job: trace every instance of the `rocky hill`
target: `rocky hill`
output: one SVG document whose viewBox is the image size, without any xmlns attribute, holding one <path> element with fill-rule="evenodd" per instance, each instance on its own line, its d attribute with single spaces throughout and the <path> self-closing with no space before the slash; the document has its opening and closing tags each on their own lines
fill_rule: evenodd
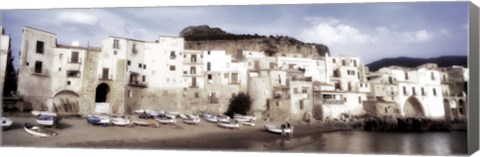
<svg viewBox="0 0 480 157">
<path fill-rule="evenodd" d="M 394 65 L 398 66 L 409 67 L 416 67 L 423 64 L 428 63 L 435 63 L 440 67 L 448 67 L 453 65 L 464 66 L 462 67 L 467 67 L 467 60 L 468 60 L 467 56 L 442 56 L 440 57 L 423 59 L 425 58 L 411 58 L 407 57 L 389 58 L 382 59 L 371 63 L 366 66 L 368 66 L 370 71 L 376 71 L 381 68 Z"/>
<path fill-rule="evenodd" d="M 305 43 L 294 38 L 286 36 L 267 36 L 255 34 L 254 35 L 246 34 L 234 34 L 226 32 L 219 28 L 213 28 L 206 25 L 202 25 L 198 26 L 191 26 L 187 27 L 180 32 L 180 36 L 185 39 L 185 48 L 188 49 L 213 50 L 226 50 L 228 54 L 236 55 L 234 54 L 242 50 L 259 51 L 264 51 L 268 55 L 273 55 L 277 53 L 291 53 L 300 54 L 307 57 L 323 56 L 324 54 L 329 53 L 328 47 L 322 44 L 310 43 Z"/>
</svg>

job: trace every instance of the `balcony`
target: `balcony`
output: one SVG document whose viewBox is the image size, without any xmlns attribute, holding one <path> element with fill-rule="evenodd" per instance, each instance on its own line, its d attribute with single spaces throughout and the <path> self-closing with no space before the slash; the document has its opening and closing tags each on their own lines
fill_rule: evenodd
<svg viewBox="0 0 480 157">
<path fill-rule="evenodd" d="M 71 64 L 82 64 L 82 58 L 80 57 L 79 56 L 76 60 L 72 58 L 68 57 L 67 60 L 68 62 L 66 63 Z"/>
<path fill-rule="evenodd" d="M 328 99 L 322 99 L 322 103 L 324 104 L 333 105 L 335 104 L 342 105 L 346 102 L 343 100 Z"/>
<path fill-rule="evenodd" d="M 298 76 L 292 76 L 292 81 L 302 81 L 311 82 L 312 81 L 312 77 L 308 77 Z"/>
<path fill-rule="evenodd" d="M 148 84 L 145 82 L 134 81 L 130 81 L 128 84 L 129 86 L 140 87 L 144 88 L 148 87 Z"/>
<path fill-rule="evenodd" d="M 46 69 L 42 69 L 41 72 L 37 72 L 33 71 L 32 72 L 31 74 L 37 76 L 44 77 L 48 77 L 49 75 L 49 71 Z"/>
</svg>

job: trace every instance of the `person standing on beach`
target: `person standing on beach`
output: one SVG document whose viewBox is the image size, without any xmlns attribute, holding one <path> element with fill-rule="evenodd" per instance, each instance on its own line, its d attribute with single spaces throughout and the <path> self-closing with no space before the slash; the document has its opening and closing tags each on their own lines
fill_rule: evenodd
<svg viewBox="0 0 480 157">
<path fill-rule="evenodd" d="M 282 130 L 281 135 L 284 136 L 285 134 L 285 132 L 286 126 L 287 125 L 283 124 L 281 126 L 281 132 Z"/>
</svg>

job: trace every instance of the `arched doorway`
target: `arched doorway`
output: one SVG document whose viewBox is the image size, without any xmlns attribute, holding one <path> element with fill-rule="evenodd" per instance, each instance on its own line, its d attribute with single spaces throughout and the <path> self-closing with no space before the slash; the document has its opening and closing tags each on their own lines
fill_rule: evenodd
<svg viewBox="0 0 480 157">
<path fill-rule="evenodd" d="M 452 99 L 451 101 L 450 99 L 451 111 L 452 119 L 454 119 L 454 120 L 459 118 L 459 116 L 457 102 L 456 100 Z"/>
<path fill-rule="evenodd" d="M 452 120 L 451 107 L 451 106 L 448 100 L 446 99 L 445 98 L 443 102 L 444 104 L 444 111 L 445 119 L 446 121 L 450 121 Z"/>
<path fill-rule="evenodd" d="M 63 90 L 54 95 L 54 99 L 53 97 L 54 108 L 56 112 L 73 113 L 78 113 L 79 111 L 79 95 L 73 91 L 67 90 Z"/>
<path fill-rule="evenodd" d="M 459 102 L 458 106 L 458 110 L 460 115 L 466 115 L 465 104 L 464 100 L 462 99 L 460 99 Z"/>
<path fill-rule="evenodd" d="M 109 91 L 109 86 L 107 84 L 103 83 L 102 83 L 98 85 L 96 89 L 96 93 L 95 102 L 107 102 L 107 98 Z"/>
<path fill-rule="evenodd" d="M 418 99 L 412 96 L 408 98 L 405 103 L 404 108 L 405 117 L 424 117 L 425 115 L 424 110 L 421 104 Z"/>
</svg>

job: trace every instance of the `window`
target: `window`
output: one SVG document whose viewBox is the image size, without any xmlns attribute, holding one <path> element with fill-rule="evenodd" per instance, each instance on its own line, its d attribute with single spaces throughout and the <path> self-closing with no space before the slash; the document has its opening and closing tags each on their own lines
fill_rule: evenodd
<svg viewBox="0 0 480 157">
<path fill-rule="evenodd" d="M 36 46 L 36 52 L 39 53 L 43 54 L 44 52 L 44 42 L 40 41 L 37 41 Z"/>
<path fill-rule="evenodd" d="M 211 54 L 210 51 L 207 51 L 207 54 L 210 55 Z"/>
<path fill-rule="evenodd" d="M 67 85 L 71 85 L 71 81 L 67 81 Z"/>
<path fill-rule="evenodd" d="M 131 65 L 131 61 L 129 60 L 127 60 L 127 65 L 130 66 Z"/>
<path fill-rule="evenodd" d="M 392 77 L 389 77 L 389 84 L 393 84 L 393 80 Z"/>
<path fill-rule="evenodd" d="M 434 80 L 435 80 L 435 77 L 434 72 L 431 72 L 431 79 Z"/>
<path fill-rule="evenodd" d="M 212 75 L 210 74 L 207 76 L 208 80 L 212 80 Z"/>
<path fill-rule="evenodd" d="M 335 63 L 336 63 L 336 59 L 332 59 L 332 62 Z"/>
<path fill-rule="evenodd" d="M 335 89 L 337 90 L 341 90 L 341 86 L 340 83 L 335 83 Z"/>
<path fill-rule="evenodd" d="M 207 71 L 210 71 L 211 69 L 211 63 L 209 62 L 207 62 Z"/>
<path fill-rule="evenodd" d="M 415 87 L 412 87 L 412 94 L 415 95 L 416 95 Z"/>
<path fill-rule="evenodd" d="M 119 49 L 119 40 L 118 39 L 114 39 L 113 46 L 114 49 Z"/>
<path fill-rule="evenodd" d="M 334 70 L 333 77 L 340 77 L 340 70 L 338 69 L 336 70 Z"/>
<path fill-rule="evenodd" d="M 231 78 L 231 83 L 238 83 L 238 73 L 233 73 L 232 72 L 231 76 L 230 80 Z"/>
<path fill-rule="evenodd" d="M 355 60 L 352 62 L 354 63 L 354 67 L 357 67 L 357 61 Z"/>
<path fill-rule="evenodd" d="M 115 55 L 117 55 L 118 53 L 115 49 L 113 53 Z"/>
<path fill-rule="evenodd" d="M 78 63 L 79 61 L 79 52 L 77 51 L 72 51 L 71 54 L 71 61 L 70 59 L 71 63 Z"/>
<path fill-rule="evenodd" d="M 298 94 L 299 93 L 297 88 L 293 88 L 294 94 Z"/>
<path fill-rule="evenodd" d="M 300 100 L 299 103 L 300 110 L 303 110 L 304 106 L 304 101 L 302 100 Z"/>
<path fill-rule="evenodd" d="M 404 95 L 407 95 L 406 87 L 404 85 L 403 87 L 403 91 Z"/>
<path fill-rule="evenodd" d="M 436 91 L 435 87 L 434 89 L 433 87 L 433 95 L 436 96 L 437 96 Z"/>
<path fill-rule="evenodd" d="M 362 103 L 362 99 L 359 95 L 358 99 L 358 103 L 361 104 Z"/>
<path fill-rule="evenodd" d="M 142 64 L 140 62 L 139 64 L 139 68 L 142 68 Z"/>
<path fill-rule="evenodd" d="M 303 87 L 302 89 L 302 93 L 305 94 L 307 94 L 308 90 L 308 87 Z"/>
<path fill-rule="evenodd" d="M 67 77 L 79 77 L 80 71 L 68 70 L 67 73 Z"/>
<path fill-rule="evenodd" d="M 170 55 L 170 59 L 175 59 L 176 57 L 175 51 L 171 51 Z"/>
<path fill-rule="evenodd" d="M 194 54 L 192 54 L 191 57 L 191 61 L 192 63 L 196 63 L 197 59 L 196 55 Z"/>
<path fill-rule="evenodd" d="M 196 74 L 196 67 L 195 66 L 191 66 L 190 69 L 190 74 Z"/>
<path fill-rule="evenodd" d="M 40 61 L 36 61 L 35 63 L 35 67 L 34 72 L 36 73 L 40 73 L 38 74 L 42 73 L 42 62 Z"/>
<path fill-rule="evenodd" d="M 197 92 L 194 93 L 195 98 L 199 98 L 199 93 Z"/>
<path fill-rule="evenodd" d="M 132 47 L 132 53 L 137 54 L 136 44 L 133 44 Z"/>
<path fill-rule="evenodd" d="M 170 71 L 175 71 L 175 66 L 170 66 L 169 70 L 170 68 Z"/>
<path fill-rule="evenodd" d="M 146 69 L 146 64 L 143 64 L 143 69 Z"/>
<path fill-rule="evenodd" d="M 103 68 L 102 75 L 101 79 L 102 78 L 104 80 L 108 80 L 109 78 L 109 69 L 107 68 Z"/>
<path fill-rule="evenodd" d="M 408 80 L 409 78 L 408 74 L 409 73 L 405 72 L 405 80 Z"/>
<path fill-rule="evenodd" d="M 131 97 L 133 96 L 133 92 L 130 90 L 128 90 L 128 97 L 132 98 Z"/>
<path fill-rule="evenodd" d="M 345 66 L 346 64 L 345 60 L 342 60 L 342 65 Z"/>
<path fill-rule="evenodd" d="M 144 75 L 142 75 L 142 82 L 146 82 L 146 76 Z"/>
<path fill-rule="evenodd" d="M 422 86 L 421 90 L 422 96 L 425 96 L 426 94 L 424 88 Z"/>
<path fill-rule="evenodd" d="M 225 79 L 227 79 L 229 74 L 227 73 L 225 73 L 224 76 Z"/>
</svg>

